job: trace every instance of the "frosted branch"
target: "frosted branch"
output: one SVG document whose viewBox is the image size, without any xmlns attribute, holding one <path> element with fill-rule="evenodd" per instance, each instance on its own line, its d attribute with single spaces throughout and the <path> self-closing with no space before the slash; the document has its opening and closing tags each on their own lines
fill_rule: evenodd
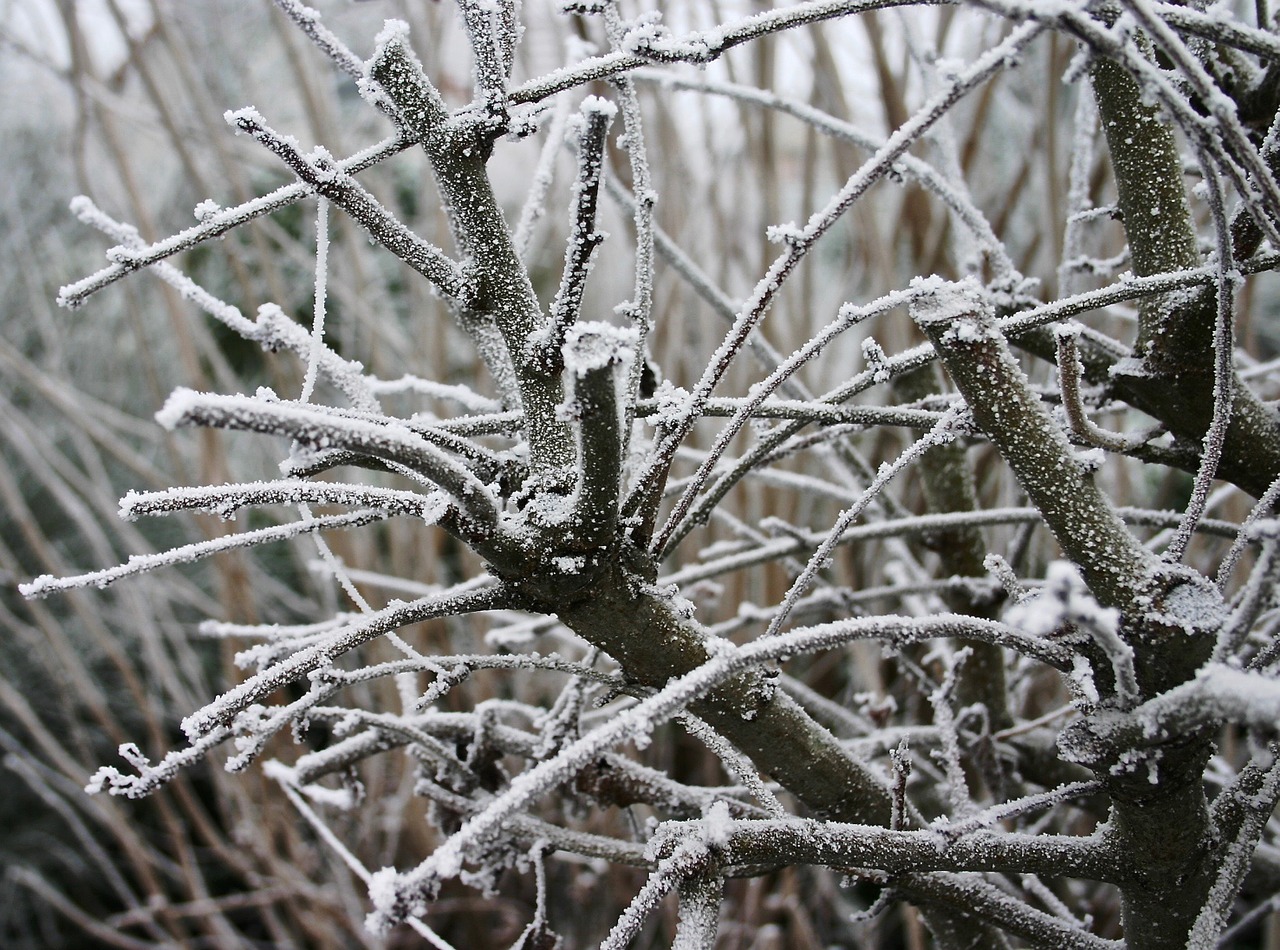
<svg viewBox="0 0 1280 950">
<path fill-rule="evenodd" d="M 231 722 L 239 711 L 261 701 L 278 689 L 332 663 L 338 657 L 363 644 L 400 627 L 434 618 L 516 606 L 519 602 L 506 588 L 490 587 L 474 591 L 448 592 L 407 603 L 395 602 L 384 609 L 367 614 L 326 634 L 320 643 L 303 649 L 277 664 L 259 673 L 225 693 L 212 703 L 188 717 L 183 722 L 184 733 L 195 739 Z"/>
<path fill-rule="evenodd" d="M 623 428 L 620 392 L 623 382 L 636 358 L 636 333 L 632 328 L 620 329 L 607 324 L 593 322 L 574 325 L 563 348 L 563 359 L 569 380 L 568 409 L 577 447 L 578 473 L 574 513 L 580 543 L 588 547 L 602 547 L 614 541 L 617 522 L 622 460 L 626 454 L 627 434 Z"/>
<path fill-rule="evenodd" d="M 1076 342 L 1083 328 L 1078 324 L 1072 323 L 1057 327 L 1054 334 L 1057 345 L 1057 361 L 1062 402 L 1071 434 L 1080 441 L 1112 452 L 1122 452 L 1142 444 L 1155 434 L 1149 431 L 1127 436 L 1101 429 L 1088 418 L 1083 402 L 1081 388 L 1083 371 Z"/>
<path fill-rule="evenodd" d="M 223 519 L 233 518 L 239 509 L 251 506 L 278 505 L 296 505 L 300 503 L 331 504 L 372 508 L 391 514 L 415 516 L 431 523 L 436 520 L 444 494 L 434 496 L 376 486 L 282 480 L 214 486 L 184 487 L 151 492 L 129 491 L 120 501 L 120 517 L 126 520 L 191 510 L 215 513 Z"/>
<path fill-rule="evenodd" d="M 995 443 L 1054 532 L 1057 539 L 1082 572 L 1088 584 L 1104 605 L 1137 612 L 1157 570 L 1153 559 L 1124 528 L 1108 502 L 1075 457 L 1064 436 L 1035 396 L 974 283 L 954 284 L 916 280 L 918 289 L 935 288 L 936 297 L 917 296 L 912 309 L 913 317 L 937 349 L 978 424 Z"/>
<path fill-rule="evenodd" d="M 500 113 L 505 107 L 505 91 L 514 60 L 519 31 L 516 16 L 517 0 L 460 0 L 459 5 L 474 58 L 477 97 L 493 112 Z"/>
<path fill-rule="evenodd" d="M 1226 852 L 1206 903 L 1196 920 L 1189 937 L 1188 947 L 1219 947 L 1218 938 L 1226 925 L 1241 887 L 1250 868 L 1253 856 L 1280 798 L 1280 746 L 1273 742 L 1264 755 L 1269 760 L 1263 768 L 1253 762 L 1241 773 L 1243 788 L 1234 788 L 1223 792 L 1239 814 L 1233 817 L 1234 835 L 1226 844 Z M 1222 819 L 1227 808 L 1215 807 L 1215 818 Z"/>
<path fill-rule="evenodd" d="M 356 407 L 365 410 L 378 410 L 378 404 L 362 375 L 363 367 L 358 363 L 343 359 L 326 347 L 316 349 L 310 336 L 298 323 L 290 319 L 275 304 L 265 304 L 259 310 L 256 321 L 246 318 L 238 308 L 217 298 L 167 261 L 157 260 L 146 265 L 163 281 L 210 316 L 244 338 L 257 343 L 269 352 L 287 348 L 305 361 L 315 359 L 317 367 Z M 79 218 L 140 253 L 144 247 L 135 229 L 115 221 L 95 206 L 90 199 L 82 196 L 72 202 L 73 210 Z"/>
<path fill-rule="evenodd" d="M 114 261 L 111 265 L 77 282 L 61 287 L 57 299 L 61 306 L 76 310 L 91 295 L 130 273 L 155 264 L 171 256 L 223 235 L 255 218 L 275 212 L 315 193 L 314 189 L 302 181 L 279 188 L 235 207 L 219 210 L 202 218 L 201 223 L 154 244 L 114 249 L 108 255 Z M 335 169 L 346 175 L 354 175 L 416 144 L 411 140 L 394 136 L 335 164 Z"/>
<path fill-rule="evenodd" d="M 137 775 L 126 775 L 114 767 L 104 766 L 97 770 L 85 788 L 86 793 L 98 794 L 106 790 L 110 795 L 136 799 L 146 797 L 176 777 L 180 770 L 202 761 L 212 750 L 230 737 L 230 730 L 221 727 L 212 730 L 192 742 L 189 748 L 168 752 L 156 766 L 132 743 L 123 744 L 118 748 L 119 753 L 136 771 Z"/>
<path fill-rule="evenodd" d="M 251 136 L 284 161 L 303 183 L 344 210 L 381 245 L 427 279 L 447 297 L 457 299 L 467 295 L 468 287 L 461 269 L 438 248 L 423 240 L 406 227 L 325 153 L 319 152 L 310 157 L 304 155 L 295 141 L 270 129 L 253 109 L 227 113 L 227 118 L 242 132 Z"/>
<path fill-rule="evenodd" d="M 419 472 L 449 492 L 464 513 L 478 525 L 491 527 L 496 524 L 498 506 L 488 487 L 467 469 L 407 427 L 390 422 L 380 424 L 334 415 L 318 409 L 259 398 L 198 393 L 188 389 L 177 389 L 156 417 L 165 428 L 204 426 L 290 437 L 313 449 L 336 446 L 406 466 Z"/>
<path fill-rule="evenodd" d="M 757 865 L 768 868 L 804 864 L 843 868 L 872 867 L 896 874 L 931 870 L 1024 872 L 1110 881 L 1120 880 L 1125 869 L 1121 856 L 1114 853 L 1103 837 L 1077 837 L 1058 835 L 1035 835 L 981 830 L 950 839 L 935 830 L 895 831 L 880 827 L 790 818 L 785 820 L 735 820 L 725 830 L 721 853 L 724 864 Z M 650 846 L 662 858 L 701 822 L 666 822 Z"/>
<path fill-rule="evenodd" d="M 603 168 L 605 141 L 615 108 L 605 100 L 590 96 L 582 105 L 575 124 L 577 147 L 578 175 L 573 187 L 572 225 L 566 249 L 561 281 L 551 308 L 550 320 L 546 328 L 531 345 L 538 347 L 538 356 L 550 369 L 561 366 L 561 349 L 571 326 L 579 318 L 583 293 L 595 252 L 607 236 L 596 228 L 599 189 Z"/>
<path fill-rule="evenodd" d="M 470 293 L 462 314 L 464 326 L 496 325 L 507 352 L 495 353 L 490 345 L 481 345 L 481 354 L 504 389 L 518 388 L 518 399 L 523 408 L 533 470 L 550 473 L 571 462 L 571 441 L 566 428 L 554 415 L 562 397 L 558 378 L 549 375 L 530 358 L 525 344 L 544 320 L 528 274 L 517 253 L 484 168 L 489 146 L 475 131 L 450 124 L 444 102 L 407 46 L 405 24 L 390 22 L 380 36 L 377 50 L 368 65 L 368 76 L 385 90 L 405 117 L 411 132 L 427 151 L 459 245 L 470 258 Z M 483 344 L 477 328 L 472 334 Z"/>
<path fill-rule="evenodd" d="M 184 563 L 189 563 L 219 553 L 298 537 L 311 532 L 364 526 L 382 520 L 387 515 L 379 511 L 357 511 L 350 514 L 320 517 L 218 537 L 212 540 L 175 547 L 160 553 L 132 555 L 124 565 L 68 577 L 58 577 L 46 574 L 18 586 L 22 596 L 30 598 L 43 598 L 54 592 L 93 586 L 102 589 L 119 580 L 139 574 Z"/>
<path fill-rule="evenodd" d="M 782 9 L 767 11 L 703 33 L 694 33 L 668 42 L 667 49 L 682 51 L 672 59 L 687 60 L 689 50 L 698 62 L 707 62 L 734 47 L 768 34 L 782 32 L 797 26 L 848 16 L 869 10 L 921 4 L 922 0 L 812 0 L 794 4 Z M 632 40 L 641 44 L 647 55 L 621 50 L 588 59 L 571 68 L 561 69 L 548 76 L 532 80 L 509 90 L 508 99 L 515 104 L 542 100 L 562 91 L 627 72 L 652 61 L 656 54 L 654 46 L 638 34 Z"/>
<path fill-rule="evenodd" d="M 766 313 L 782 285 L 811 248 L 873 184 L 888 174 L 895 162 L 959 100 L 1009 64 L 1016 54 L 1043 30 L 1039 24 L 1020 27 L 968 67 L 897 130 L 873 156 L 868 159 L 824 208 L 814 213 L 802 229 L 791 225 L 775 229 L 775 238 L 785 246 L 740 311 L 735 323 L 711 359 L 694 389 L 682 416 L 673 422 L 643 474 L 636 480 L 641 492 L 634 492 L 623 512 L 630 514 L 646 499 L 642 496 L 664 480 L 673 454 L 701 414 L 701 408 L 727 370 L 729 364 Z"/>
</svg>

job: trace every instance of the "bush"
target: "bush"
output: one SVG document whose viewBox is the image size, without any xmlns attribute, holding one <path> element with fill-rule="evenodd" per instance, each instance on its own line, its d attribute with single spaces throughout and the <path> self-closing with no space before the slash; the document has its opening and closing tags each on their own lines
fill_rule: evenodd
<svg viewBox="0 0 1280 950">
<path fill-rule="evenodd" d="M 182 720 L 183 742 L 149 731 L 158 762 L 125 741 L 126 770 L 100 768 L 88 789 L 133 799 L 181 793 L 184 770 L 229 746 L 228 772 L 260 767 L 298 814 L 323 851 L 346 869 L 300 868 L 300 878 L 346 882 L 327 905 L 355 940 L 354 886 L 367 892 L 366 936 L 414 929 L 434 945 L 519 946 L 913 945 L 926 927 L 936 946 L 1206 947 L 1255 941 L 1280 892 L 1276 583 L 1280 432 L 1264 314 L 1279 240 L 1277 35 L 1270 21 L 1137 0 L 1084 7 L 999 0 L 878 14 L 887 3 L 815 0 L 713 22 L 701 7 L 635 15 L 609 0 L 520 9 L 510 0 L 460 0 L 460 24 L 472 57 L 472 90 L 453 89 L 449 41 L 420 61 L 405 23 L 387 21 L 366 62 L 298 0 L 276 4 L 393 132 L 342 159 L 335 144 L 370 129 L 350 108 L 326 114 L 304 78 L 301 106 L 327 147 L 311 148 L 250 107 L 225 118 L 293 178 L 264 197 L 198 205 L 196 225 L 155 241 L 81 197 L 73 210 L 115 242 L 107 267 L 60 291 L 67 307 L 144 268 L 223 329 L 179 354 L 206 382 L 171 392 L 155 418 L 166 429 L 259 433 L 289 447 L 277 476 L 240 450 L 248 434 L 204 443 L 200 484 L 128 492 L 120 503 L 125 519 L 195 511 L 249 524 L 83 575 L 42 575 L 22 587 L 29 598 L 113 582 L 211 555 L 310 536 L 326 586 L 296 572 L 258 619 L 241 595 L 261 579 L 221 589 L 224 617 L 201 624 L 249 673 Z M 307 230 L 298 207 L 316 206 L 313 288 L 278 270 L 276 302 L 243 312 L 262 291 L 209 262 L 205 243 L 227 235 L 232 261 L 271 254 L 259 218 L 280 214 L 288 248 Z M 174 924 L 139 909 L 89 926 L 103 940 L 159 941 Z M 281 941 L 308 921 L 223 918 L 221 937 Z M 255 871 L 222 891 L 270 894 L 288 878 L 261 840 Z M 890 133 L 879 138 L 865 95 L 873 80 Z M 207 276 L 212 292 L 170 260 L 183 252 Z M 158 649 L 143 667 L 161 680 L 170 657 Z M 431 176 L 443 215 L 423 198 Z"/>
</svg>

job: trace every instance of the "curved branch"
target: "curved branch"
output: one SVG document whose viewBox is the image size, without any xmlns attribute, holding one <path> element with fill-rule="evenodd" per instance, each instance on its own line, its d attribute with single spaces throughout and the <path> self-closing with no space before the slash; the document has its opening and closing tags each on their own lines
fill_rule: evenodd
<svg viewBox="0 0 1280 950">
<path fill-rule="evenodd" d="M 320 410 L 249 397 L 204 394 L 182 388 L 175 390 L 155 418 L 166 428 L 200 426 L 247 431 L 293 438 L 311 448 L 341 447 L 401 465 L 418 472 L 448 492 L 478 529 L 496 530 L 499 506 L 488 487 L 466 468 L 407 427 L 381 424 L 326 413 Z"/>
</svg>

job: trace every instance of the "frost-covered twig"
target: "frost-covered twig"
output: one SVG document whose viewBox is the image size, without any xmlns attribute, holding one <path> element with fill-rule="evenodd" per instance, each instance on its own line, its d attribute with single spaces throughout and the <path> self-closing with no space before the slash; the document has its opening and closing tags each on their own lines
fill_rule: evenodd
<svg viewBox="0 0 1280 950">
<path fill-rule="evenodd" d="M 947 442 L 955 437 L 957 429 L 965 425 L 964 413 L 949 411 L 924 437 L 918 440 L 892 463 L 885 463 L 857 501 L 843 511 L 809 559 L 803 572 L 793 583 L 777 613 L 769 625 L 766 636 L 776 635 L 782 628 L 792 607 L 812 584 L 819 571 L 825 568 L 841 537 L 890 480 L 935 445 Z"/>
<path fill-rule="evenodd" d="M 653 184 L 647 150 L 644 122 L 634 82 L 629 73 L 614 77 L 611 82 L 617 91 L 624 131 L 619 144 L 625 148 L 630 169 L 635 250 L 633 292 L 630 300 L 619 306 L 637 332 L 637 353 L 647 353 L 647 338 L 653 322 L 654 267 L 654 209 L 658 196 Z M 606 2 L 603 7 L 605 27 L 611 46 L 628 48 L 635 33 L 645 33 L 644 17 L 632 23 L 623 20 L 617 2 Z M 632 363 L 628 381 L 624 427 L 629 429 L 634 415 L 633 407 L 639 396 L 644 366 L 643 357 Z"/>
<path fill-rule="evenodd" d="M 676 717 L 678 721 L 690 735 L 708 747 L 755 798 L 773 818 L 785 818 L 787 813 L 775 794 L 767 786 L 752 763 L 706 723 L 692 714 L 685 712 Z"/>
<path fill-rule="evenodd" d="M 327 348 L 324 342 L 324 331 L 327 303 L 329 235 L 328 214 L 329 202 L 321 197 L 317 202 L 316 233 L 316 254 L 311 345 L 306 361 L 306 369 L 299 401 L 305 403 L 310 402 L 316 382 L 320 354 Z"/>
<path fill-rule="evenodd" d="M 723 863 L 775 867 L 790 864 L 814 864 L 835 867 L 875 867 L 894 873 L 933 870 L 971 870 L 1018 871 L 1110 881 L 1118 879 L 1125 871 L 1123 856 L 1113 851 L 1102 836 L 1033 835 L 982 830 L 950 839 L 934 830 L 895 831 L 886 828 L 791 818 L 783 821 L 735 819 L 725 830 L 720 852 Z M 671 822 L 662 827 L 651 846 L 657 855 L 665 857 L 684 836 L 682 829 L 686 824 Z M 687 826 L 696 829 L 700 822 L 688 822 Z"/>
<path fill-rule="evenodd" d="M 347 514 L 304 519 L 294 522 L 222 536 L 211 540 L 175 547 L 160 553 L 132 555 L 123 565 L 83 574 L 63 577 L 42 575 L 18 587 L 24 597 L 43 598 L 54 592 L 92 586 L 102 588 L 130 576 L 193 561 L 219 553 L 298 537 L 311 532 L 364 526 L 382 520 L 387 515 L 380 511 L 361 510 Z"/>
<path fill-rule="evenodd" d="M 113 253 L 111 265 L 79 281 L 60 288 L 57 300 L 60 305 L 73 309 L 78 308 L 93 294 L 129 274 L 227 233 L 255 218 L 275 212 L 314 193 L 314 189 L 301 181 L 283 186 L 265 195 L 232 208 L 220 209 L 202 218 L 201 223 L 154 244 L 128 248 L 126 254 Z M 354 175 L 412 146 L 411 140 L 396 135 L 335 164 L 343 174 Z"/>
<path fill-rule="evenodd" d="M 339 446 L 414 469 L 447 491 L 467 516 L 480 526 L 495 525 L 498 505 L 488 486 L 455 460 L 405 426 L 392 420 L 379 424 L 264 398 L 203 394 L 181 388 L 173 392 L 156 418 L 166 428 L 206 426 L 290 437 L 313 449 Z"/>
<path fill-rule="evenodd" d="M 292 769 L 280 762 L 273 760 L 264 766 L 264 772 L 278 783 L 292 804 L 321 838 L 366 885 L 372 880 L 372 875 L 360 860 L 352 853 L 306 801 L 303 796 L 306 790 L 298 786 Z M 438 950 L 456 950 L 453 946 L 438 935 L 423 921 L 416 919 L 410 922 L 410 926 Z"/>
<path fill-rule="evenodd" d="M 470 327 L 483 358 L 500 385 L 523 408 L 533 470 L 549 473 L 571 463 L 570 435 L 554 413 L 562 398 L 559 381 L 526 352 L 526 343 L 544 320 L 529 276 L 516 251 L 484 168 L 489 148 L 481 130 L 451 127 L 445 103 L 408 47 L 405 24 L 390 20 L 377 40 L 377 50 L 368 65 L 368 77 L 382 87 L 405 116 L 409 128 L 428 153 L 460 249 L 469 256 L 468 297 L 461 312 L 464 327 Z M 488 338 L 483 328 L 494 325 L 501 340 Z"/>
<path fill-rule="evenodd" d="M 1082 372 L 1076 341 L 1083 328 L 1074 322 L 1056 327 L 1055 338 L 1057 345 L 1057 361 L 1063 406 L 1072 435 L 1081 441 L 1110 451 L 1121 452 L 1141 444 L 1149 439 L 1154 433 L 1144 432 L 1128 436 L 1103 430 L 1090 420 L 1085 411 L 1081 390 Z"/>
<path fill-rule="evenodd" d="M 136 771 L 138 775 L 126 775 L 114 767 L 104 766 L 96 771 L 84 789 L 91 795 L 106 791 L 113 795 L 136 799 L 146 797 L 176 777 L 180 770 L 200 762 L 215 748 L 230 737 L 230 730 L 224 727 L 217 727 L 195 740 L 185 749 L 168 752 L 156 766 L 132 743 L 122 744 L 117 751 Z"/>
<path fill-rule="evenodd" d="M 652 232 L 656 251 L 672 268 L 677 271 L 710 307 L 730 325 L 734 322 L 739 308 L 701 267 L 657 224 L 652 223 Z M 783 357 L 760 333 L 753 333 L 747 339 L 746 344 L 761 366 L 770 371 L 782 362 Z M 605 180 L 605 189 L 616 203 L 634 216 L 638 213 L 635 200 L 613 176 Z M 793 399 L 811 399 L 809 390 L 792 377 L 781 383 L 781 390 Z"/>
<path fill-rule="evenodd" d="M 195 739 L 231 722 L 238 711 L 263 699 L 276 690 L 332 663 L 336 658 L 377 637 L 406 625 L 437 617 L 516 606 L 520 600 L 504 587 L 490 587 L 477 590 L 449 591 L 407 603 L 397 602 L 337 628 L 318 644 L 300 651 L 233 688 L 213 702 L 185 719 L 183 725 L 184 732 Z"/>
<path fill-rule="evenodd" d="M 554 177 L 555 160 L 562 151 L 565 136 L 572 111 L 571 99 L 562 95 L 557 101 L 544 143 L 520 213 L 512 233 L 512 241 L 522 261 L 527 260 L 536 225 L 546 213 L 546 198 Z"/>
<path fill-rule="evenodd" d="M 447 257 L 442 250 L 424 241 L 401 223 L 365 189 L 352 178 L 321 148 L 309 155 L 303 154 L 295 139 L 272 130 L 254 109 L 248 108 L 227 113 L 227 120 L 240 131 L 251 136 L 284 161 L 306 186 L 318 194 L 338 205 L 386 249 L 426 278 L 448 298 L 464 297 L 468 289 L 462 269 Z"/>
<path fill-rule="evenodd" d="M 597 202 L 603 169 L 605 141 L 616 107 L 607 101 L 596 97 L 590 97 L 582 103 L 574 126 L 577 142 L 578 175 L 573 187 L 574 201 L 571 227 L 560 284 L 551 306 L 549 324 L 529 345 L 537 347 L 539 357 L 549 368 L 562 365 L 561 349 L 571 326 L 578 318 L 587 277 L 591 269 L 595 252 L 607 235 L 597 229 Z"/>
<path fill-rule="evenodd" d="M 516 19 L 517 3 L 513 0 L 462 0 L 459 4 L 465 28 L 473 53 L 477 99 L 485 104 L 488 109 L 499 114 L 505 107 L 505 94 L 521 29 Z"/>
<path fill-rule="evenodd" d="M 1277 584 L 1280 579 L 1280 539 L 1273 535 L 1264 542 L 1256 564 L 1233 610 L 1220 629 L 1212 658 L 1217 662 L 1227 662 L 1237 655 L 1262 611 L 1276 602 Z"/>
<path fill-rule="evenodd" d="M 120 500 L 120 517 L 127 520 L 191 510 L 211 512 L 230 520 L 242 507 L 272 505 L 295 505 L 301 503 L 333 504 L 374 508 L 388 513 L 417 516 L 432 524 L 438 517 L 438 507 L 446 497 L 368 485 L 291 480 L 209 486 L 183 487 L 149 492 L 128 491 Z"/>
<path fill-rule="evenodd" d="M 1259 499 L 1242 524 L 1239 531 L 1227 553 L 1223 557 L 1218 570 L 1216 581 L 1220 590 L 1225 588 L 1232 572 L 1249 541 L 1252 533 L 1250 529 L 1261 519 L 1267 516 L 1280 503 L 1280 475 Z"/>
<path fill-rule="evenodd" d="M 159 258 L 147 265 L 163 281 L 229 329 L 271 351 L 287 348 L 304 360 L 316 359 L 318 369 L 360 410 L 377 410 L 377 401 L 362 376 L 363 367 L 358 363 L 343 359 L 326 347 L 316 350 L 308 333 L 273 304 L 265 304 L 259 310 L 256 321 L 246 318 L 237 307 L 217 298 L 173 265 Z M 144 246 L 135 228 L 116 221 L 96 206 L 89 198 L 82 196 L 72 201 L 72 210 L 83 221 L 124 243 L 131 253 L 141 253 Z"/>
<path fill-rule="evenodd" d="M 703 868 L 707 860 L 707 847 L 702 841 L 689 840 L 666 856 L 652 872 L 642 889 L 637 893 L 600 946 L 600 950 L 623 950 L 637 933 L 663 896 L 676 886 L 680 879 Z"/>
<path fill-rule="evenodd" d="M 759 407 L 781 384 L 819 354 L 840 334 L 863 321 L 895 308 L 910 298 L 895 292 L 865 307 L 843 306 L 836 318 L 775 369 L 768 378 L 756 384 L 750 396 L 743 401 L 732 419 L 721 430 L 699 469 L 672 510 L 664 527 L 655 534 L 651 547 L 662 556 L 688 532 L 679 530 L 683 520 L 693 503 L 693 499 L 709 478 L 714 467 L 729 444 Z"/>
<path fill-rule="evenodd" d="M 1212 950 L 1218 946 L 1218 939 L 1227 923 L 1240 888 L 1250 868 L 1254 852 L 1280 799 L 1280 744 L 1272 742 L 1264 754 L 1267 760 L 1265 764 L 1251 763 L 1242 773 L 1243 784 L 1251 787 L 1230 790 L 1233 806 L 1241 814 L 1233 816 L 1234 836 L 1223 843 L 1225 852 L 1207 902 L 1202 909 L 1190 933 L 1187 946 L 1192 950 Z M 1215 818 L 1224 819 L 1226 808 L 1215 807 Z"/>
<path fill-rule="evenodd" d="M 933 828 L 947 838 L 958 838 L 1003 822 L 1022 817 L 1030 812 L 1051 809 L 1062 803 L 1096 794 L 1103 788 L 1098 781 L 1069 783 L 1046 792 L 1026 796 L 1016 800 L 995 805 L 973 814 L 959 822 L 936 823 Z"/>
<path fill-rule="evenodd" d="M 322 24 L 320 13 L 314 9 L 297 0 L 274 0 L 277 7 L 321 50 L 327 55 L 334 64 L 352 79 L 358 82 L 363 78 L 363 63 L 334 33 Z"/>
<path fill-rule="evenodd" d="M 734 47 L 772 33 L 779 33 L 798 26 L 851 15 L 865 11 L 894 6 L 919 4 L 923 0 L 808 0 L 781 9 L 766 11 L 714 29 L 704 34 L 695 33 L 667 43 L 669 49 L 696 51 L 697 61 L 706 63 Z M 654 45 L 637 36 L 647 55 L 627 50 L 615 50 L 508 89 L 508 99 L 513 103 L 535 102 L 569 89 L 630 71 L 653 61 Z M 674 58 L 686 61 L 687 56 L 678 54 Z"/>
<path fill-rule="evenodd" d="M 934 754 L 935 759 L 942 764 L 944 778 L 943 791 L 950 804 L 950 813 L 960 818 L 970 817 L 975 808 L 963 766 L 957 718 L 952 704 L 960 669 L 971 654 L 971 648 L 965 647 L 958 651 L 949 651 L 939 645 L 934 652 L 942 652 L 945 672 L 941 683 L 928 697 L 941 740 L 939 747 Z"/>
<path fill-rule="evenodd" d="M 1008 509 L 989 509 L 977 512 L 945 512 L 847 528 L 840 537 L 840 544 L 858 543 L 895 536 L 910 537 L 942 532 L 959 527 L 978 527 L 1002 524 L 1028 524 L 1040 520 L 1037 509 L 1012 508 Z M 821 545 L 824 535 L 800 531 L 789 537 L 774 538 L 763 544 L 713 552 L 714 557 L 705 556 L 705 563 L 688 565 L 666 577 L 666 581 L 684 585 L 792 555 Z M 1129 524 L 1176 528 L 1181 514 L 1174 512 L 1122 508 L 1116 508 L 1116 514 Z M 1236 537 L 1238 529 L 1231 523 L 1205 520 L 1198 525 L 1198 530 L 1222 537 Z"/>
<path fill-rule="evenodd" d="M 798 99 L 743 84 L 720 82 L 661 71 L 642 69 L 634 71 L 635 78 L 659 84 L 664 87 L 727 97 L 791 115 L 836 139 L 848 142 L 867 152 L 876 152 L 884 144 L 853 125 Z M 1014 287 L 1021 278 L 988 220 L 968 195 L 957 188 L 926 161 L 908 153 L 900 157 L 894 171 L 916 180 L 940 199 L 969 230 L 983 252 L 990 257 L 997 285 Z"/>
<path fill-rule="evenodd" d="M 1035 909 L 995 884 L 967 877 L 957 879 L 935 873 L 910 875 L 901 882 L 903 887 L 909 886 L 917 899 L 936 904 L 960 914 L 980 914 L 983 919 L 996 921 L 1003 930 L 1038 944 L 1068 950 L 1125 950 L 1130 946 L 1125 941 L 1103 939 L 1090 933 L 1076 923 Z"/>
<path fill-rule="evenodd" d="M 1241 279 L 1236 275 L 1232 242 L 1218 173 L 1212 168 L 1205 168 L 1204 180 L 1215 227 L 1217 250 L 1214 262 L 1217 268 L 1215 287 L 1216 310 L 1212 338 L 1213 354 L 1212 413 L 1202 441 L 1201 461 L 1193 482 L 1191 497 L 1186 507 L 1184 518 L 1165 553 L 1165 559 L 1174 562 L 1181 560 L 1191 539 L 1196 521 L 1204 514 L 1209 492 L 1220 465 L 1233 412 L 1233 404 L 1238 383 L 1234 366 L 1234 328 L 1236 291 Z"/>
<path fill-rule="evenodd" d="M 567 413 L 572 414 L 571 423 L 577 450 L 577 491 L 574 503 L 577 543 L 585 548 L 602 547 L 613 542 L 618 516 L 622 458 L 626 455 L 629 434 L 623 427 L 622 388 L 636 358 L 637 334 L 633 328 L 617 328 L 604 323 L 588 322 L 573 326 L 563 348 L 563 359 L 569 379 Z"/>
<path fill-rule="evenodd" d="M 748 337 L 763 318 L 782 285 L 810 249 L 873 184 L 889 172 L 894 162 L 960 99 L 1007 65 L 1008 61 L 1043 30 L 1038 24 L 1019 28 L 996 47 L 983 55 L 915 114 L 909 122 L 898 128 L 878 151 L 865 162 L 823 208 L 813 214 L 803 228 L 790 225 L 774 228 L 774 239 L 785 246 L 739 312 L 736 322 L 708 363 L 680 418 L 673 423 L 638 482 L 639 488 L 628 501 L 623 513 L 632 514 L 645 500 L 644 496 L 664 480 L 672 455 L 701 413 L 701 408 Z"/>
</svg>

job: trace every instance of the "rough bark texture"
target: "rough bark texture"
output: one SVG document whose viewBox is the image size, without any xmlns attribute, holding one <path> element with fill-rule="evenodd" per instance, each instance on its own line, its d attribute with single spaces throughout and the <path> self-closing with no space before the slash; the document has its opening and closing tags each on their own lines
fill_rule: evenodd
<svg viewBox="0 0 1280 950">
<path fill-rule="evenodd" d="M 1119 203 L 1137 277 L 1192 268 L 1201 264 L 1182 178 L 1181 158 L 1172 132 L 1155 107 L 1144 102 L 1136 81 L 1115 63 L 1099 58 L 1090 71 L 1117 186 Z M 1214 291 L 1212 287 L 1145 298 L 1141 303 L 1136 355 L 1142 362 L 1113 368 L 1116 390 L 1134 405 L 1161 421 L 1183 442 L 1199 447 L 1210 425 L 1214 404 L 1214 360 L 1205 357 L 1212 352 L 1216 311 Z M 1259 498 L 1280 473 L 1280 418 L 1236 379 L 1231 419 L 1218 472 Z"/>
</svg>

